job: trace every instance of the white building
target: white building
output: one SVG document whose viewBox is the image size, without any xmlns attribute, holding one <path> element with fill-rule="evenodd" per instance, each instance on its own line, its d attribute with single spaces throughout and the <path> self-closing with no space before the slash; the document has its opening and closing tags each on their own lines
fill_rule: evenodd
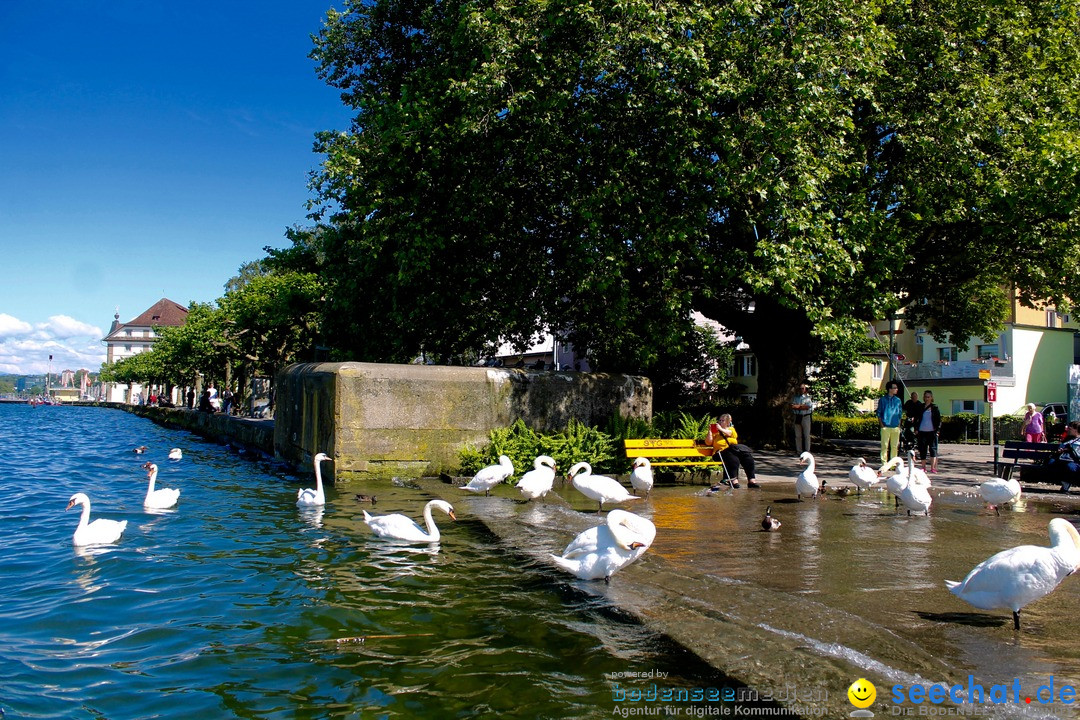
<svg viewBox="0 0 1080 720">
<path fill-rule="evenodd" d="M 103 340 L 107 347 L 107 363 L 110 364 L 149 350 L 157 339 L 157 328 L 184 325 L 188 311 L 186 307 L 168 299 L 163 298 L 131 321 L 124 323 L 119 322 L 119 312 L 116 313 L 109 333 Z M 139 396 L 146 401 L 146 394 L 142 386 L 136 383 L 130 386 L 120 383 L 108 383 L 105 387 L 105 401 L 134 403 Z"/>
</svg>

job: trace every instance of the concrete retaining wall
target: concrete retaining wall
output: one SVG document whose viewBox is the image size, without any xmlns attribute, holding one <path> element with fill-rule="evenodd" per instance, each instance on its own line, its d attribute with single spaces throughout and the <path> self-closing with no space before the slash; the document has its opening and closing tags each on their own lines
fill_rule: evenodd
<svg viewBox="0 0 1080 720">
<path fill-rule="evenodd" d="M 131 405 L 125 403 L 105 402 L 81 402 L 80 404 L 114 408 L 126 411 L 149 419 L 164 426 L 181 428 L 211 440 L 221 442 L 232 441 L 243 446 L 260 450 L 272 455 L 274 451 L 273 442 L 274 434 L 273 421 L 244 418 L 189 410 Z"/>
<path fill-rule="evenodd" d="M 457 468 L 459 450 L 467 443 L 484 444 L 491 429 L 510 425 L 519 418 L 538 431 L 560 431 L 572 417 L 590 424 L 602 423 L 616 411 L 626 416 L 651 417 L 653 389 L 648 378 L 619 375 L 543 372 L 485 368 L 356 363 L 323 363 L 291 365 L 278 375 L 273 444 L 277 455 L 298 465 L 308 464 L 313 453 L 324 451 L 335 460 L 335 474 L 380 477 L 428 475 Z"/>
</svg>

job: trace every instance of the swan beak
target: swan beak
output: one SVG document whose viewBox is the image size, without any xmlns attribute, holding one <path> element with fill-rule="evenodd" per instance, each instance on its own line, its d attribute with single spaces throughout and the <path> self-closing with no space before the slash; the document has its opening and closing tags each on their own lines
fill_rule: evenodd
<svg viewBox="0 0 1080 720">
<path fill-rule="evenodd" d="M 75 502 L 70 500 L 65 510 L 70 510 L 75 504 Z"/>
<path fill-rule="evenodd" d="M 645 547 L 645 544 L 641 542 L 637 541 L 630 543 L 629 549 L 632 550 L 640 548 Z"/>
<path fill-rule="evenodd" d="M 453 510 L 451 509 L 448 513 L 448 514 L 451 519 L 451 520 L 456 521 L 456 516 Z"/>
</svg>

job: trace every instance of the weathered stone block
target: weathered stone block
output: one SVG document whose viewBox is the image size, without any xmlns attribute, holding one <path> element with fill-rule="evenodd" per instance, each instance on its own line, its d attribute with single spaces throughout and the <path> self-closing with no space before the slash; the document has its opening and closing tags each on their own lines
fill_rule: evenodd
<svg viewBox="0 0 1080 720">
<path fill-rule="evenodd" d="M 382 477 L 422 475 L 457 469 L 459 450 L 467 443 L 484 444 L 491 429 L 510 425 L 519 418 L 538 431 L 561 430 L 573 418 L 590 424 L 601 423 L 614 413 L 647 418 L 652 414 L 652 388 L 648 378 L 620 375 L 544 372 L 488 368 L 356 363 L 323 363 L 291 365 L 279 375 L 276 385 L 275 430 L 275 454 L 300 465 L 307 464 L 314 453 L 322 451 L 334 458 L 336 474 L 358 474 Z"/>
</svg>

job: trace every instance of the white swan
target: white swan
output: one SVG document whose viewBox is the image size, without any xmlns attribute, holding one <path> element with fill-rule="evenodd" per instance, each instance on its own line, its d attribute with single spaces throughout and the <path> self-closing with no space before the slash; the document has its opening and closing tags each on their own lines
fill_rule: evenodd
<svg viewBox="0 0 1080 720">
<path fill-rule="evenodd" d="M 589 499 L 596 500 L 599 504 L 598 511 L 602 511 L 602 506 L 604 502 L 613 503 L 641 498 L 631 494 L 617 481 L 609 477 L 592 475 L 592 469 L 590 464 L 586 462 L 579 462 L 570 468 L 567 478 L 571 480 L 574 487 Z"/>
<path fill-rule="evenodd" d="M 541 455 L 534 460 L 534 469 L 524 474 L 517 484 L 516 487 L 527 500 L 545 496 L 553 487 L 557 467 L 556 462 L 551 456 Z"/>
<path fill-rule="evenodd" d="M 916 451 L 912 450 L 908 452 L 910 464 L 910 477 L 912 482 L 916 485 L 921 485 L 926 487 L 930 487 L 932 483 L 930 477 L 924 470 L 915 467 L 916 457 Z"/>
<path fill-rule="evenodd" d="M 106 519 L 97 519 L 90 523 L 89 518 L 91 505 L 88 496 L 83 493 L 76 493 L 70 498 L 66 509 L 70 509 L 77 504 L 82 506 L 81 518 L 73 536 L 73 545 L 78 546 L 113 543 L 119 540 L 126 528 L 127 521 L 117 521 Z"/>
<path fill-rule="evenodd" d="M 815 460 L 812 454 L 808 452 L 804 452 L 799 456 L 800 464 L 808 464 L 808 467 L 799 474 L 796 481 L 795 487 L 798 499 L 801 501 L 803 494 L 812 497 L 816 497 L 820 489 L 820 484 L 815 472 Z"/>
<path fill-rule="evenodd" d="M 869 467 L 864 458 L 858 458 L 857 463 L 849 470 L 849 478 L 853 484 L 857 487 L 859 495 L 864 490 L 868 490 L 880 480 L 875 470 Z"/>
<path fill-rule="evenodd" d="M 158 465 L 147 461 L 142 467 L 147 470 L 147 476 L 149 481 L 148 486 L 147 493 L 144 500 L 144 507 L 154 509 L 165 509 L 170 508 L 176 505 L 180 494 L 180 490 L 167 488 L 155 489 L 158 472 Z"/>
<path fill-rule="evenodd" d="M 582 579 L 588 580 L 604 578 L 606 582 L 610 580 L 611 575 L 633 562 L 645 553 L 655 538 L 656 528 L 650 520 L 620 509 L 613 509 L 608 514 L 604 524 L 583 531 L 566 547 L 561 557 L 551 555 L 552 560 L 560 567 Z"/>
<path fill-rule="evenodd" d="M 633 461 L 632 466 L 633 470 L 630 476 L 630 481 L 632 486 L 636 492 L 643 493 L 645 497 L 648 497 L 654 484 L 654 479 L 650 461 L 646 458 L 642 457 L 638 457 Z"/>
<path fill-rule="evenodd" d="M 321 462 L 330 459 L 326 454 L 320 452 L 314 456 L 313 461 L 316 483 L 315 489 L 305 488 L 298 490 L 296 506 L 306 507 L 321 506 L 325 504 L 325 498 L 322 480 L 321 469 Z"/>
<path fill-rule="evenodd" d="M 895 502 L 895 506 L 899 507 L 899 495 L 901 490 L 907 483 L 907 472 L 904 466 L 904 461 L 900 456 L 895 456 L 879 469 L 879 473 L 883 475 L 891 470 L 897 470 L 894 474 L 886 478 L 885 484 L 889 493 L 893 494 Z"/>
<path fill-rule="evenodd" d="M 431 500 L 424 507 L 423 516 L 427 530 L 423 529 L 412 519 L 402 514 L 395 514 L 374 516 L 363 510 L 364 521 L 371 529 L 376 536 L 397 539 L 412 542 L 427 542 L 432 543 L 440 541 L 441 535 L 432 518 L 432 508 L 437 508 L 447 513 L 452 520 L 457 520 L 453 508 L 449 503 L 441 500 Z"/>
<path fill-rule="evenodd" d="M 994 478 L 982 483 L 979 487 L 980 495 L 999 516 L 999 506 L 1016 500 L 1020 497 L 1022 489 L 1017 479 L 1006 480 L 999 478 Z"/>
<path fill-rule="evenodd" d="M 922 512 L 928 516 L 932 500 L 929 490 L 929 486 L 913 482 L 914 460 L 912 456 L 912 463 L 903 479 L 896 497 L 905 507 L 909 516 L 913 512 Z"/>
<path fill-rule="evenodd" d="M 172 448 L 168 454 L 168 459 L 173 460 L 181 460 L 183 456 L 181 448 Z"/>
<path fill-rule="evenodd" d="M 488 496 L 491 489 L 504 481 L 514 473 L 514 468 L 511 460 L 505 455 L 499 455 L 499 464 L 488 466 L 480 470 L 462 489 L 474 492 L 482 492 Z"/>
<path fill-rule="evenodd" d="M 1080 535 L 1071 523 L 1061 518 L 1054 518 L 1049 524 L 1050 547 L 1024 545 L 1002 551 L 978 564 L 962 582 L 945 580 L 945 585 L 953 594 L 977 608 L 987 610 L 1012 609 L 1015 629 L 1020 630 L 1019 612 L 1021 608 L 1053 591 L 1064 578 L 1080 568 Z"/>
</svg>

